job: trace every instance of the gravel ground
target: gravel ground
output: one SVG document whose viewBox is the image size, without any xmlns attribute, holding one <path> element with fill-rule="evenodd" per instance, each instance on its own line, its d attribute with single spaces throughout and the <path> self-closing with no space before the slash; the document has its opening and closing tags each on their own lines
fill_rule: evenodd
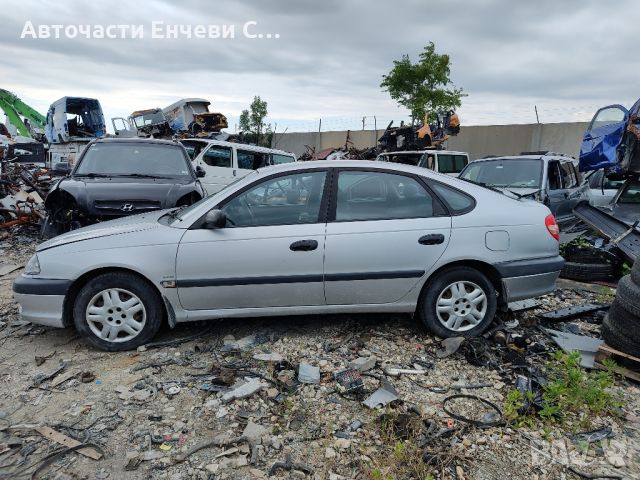
<svg viewBox="0 0 640 480">
<path fill-rule="evenodd" d="M 29 478 L 37 466 L 44 465 L 35 478 L 228 479 L 263 478 L 371 479 L 424 478 L 509 479 L 581 478 L 566 466 L 584 473 L 616 475 L 620 478 L 640 478 L 640 398 L 638 386 L 622 380 L 618 383 L 624 399 L 621 420 L 593 419 L 594 427 L 611 426 L 613 438 L 592 444 L 585 453 L 559 428 L 544 431 L 500 425 L 483 429 L 452 418 L 443 409 L 443 400 L 453 394 L 476 395 L 500 407 L 513 385 L 513 367 L 521 360 L 540 366 L 555 345 L 538 331 L 536 314 L 551 309 L 606 299 L 600 289 L 564 282 L 560 291 L 542 298 L 538 308 L 503 318 L 519 322 L 511 331 L 528 341 L 523 351 L 504 347 L 508 362 L 491 339 L 486 359 L 493 366 L 472 366 L 468 342 L 447 359 L 436 356 L 442 344 L 407 316 L 368 316 L 295 317 L 200 323 L 163 331 L 158 339 L 170 344 L 125 353 L 104 353 L 86 346 L 71 329 L 59 330 L 19 323 L 10 285 L 20 270 L 0 278 L 0 478 Z M 78 441 L 98 446 L 105 454 L 97 461 L 74 452 L 63 452 L 45 465 L 46 456 L 65 448 L 45 438 L 34 429 L 44 425 Z M 363 388 L 358 392 L 345 392 L 336 387 L 334 376 L 357 358 L 375 358 L 375 367 L 362 374 Z M 490 406 L 467 399 L 451 401 L 450 410 L 484 422 L 498 419 Z M 4 263 L 23 265 L 34 247 L 30 242 L 6 242 L 0 246 Z M 399 399 L 383 408 L 370 409 L 361 402 L 387 381 L 393 385 Z M 321 369 L 320 383 L 299 385 L 295 379 L 301 361 Z M 598 336 L 600 328 L 597 315 L 571 322 L 585 334 Z M 247 397 L 226 401 L 224 394 L 245 383 L 260 389 Z M 395 377 L 385 373 L 385 367 L 426 369 L 424 374 Z M 257 360 L 254 355 L 277 352 L 284 360 L 278 362 Z M 233 341 L 242 339 L 250 345 L 235 352 Z M 43 381 L 63 364 L 65 369 Z M 208 441 L 208 445 L 194 452 L 194 447 Z M 176 343 L 187 336 L 194 340 Z"/>
</svg>

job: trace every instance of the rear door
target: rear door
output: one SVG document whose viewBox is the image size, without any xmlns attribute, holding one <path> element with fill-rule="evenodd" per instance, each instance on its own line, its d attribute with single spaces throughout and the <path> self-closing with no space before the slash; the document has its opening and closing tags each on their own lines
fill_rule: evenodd
<svg viewBox="0 0 640 480">
<path fill-rule="evenodd" d="M 627 125 L 628 117 L 628 112 L 626 108 L 620 105 L 610 105 L 597 111 L 592 120 L 583 138 L 580 154 L 579 164 L 581 172 L 606 168 L 614 168 L 618 166 L 618 148 L 622 140 Z"/>
<path fill-rule="evenodd" d="M 269 165 L 270 159 L 269 153 L 261 152 L 239 147 L 236 148 L 237 164 L 237 176 L 241 177 L 245 176 L 255 170 Z"/>
<path fill-rule="evenodd" d="M 443 206 L 434 195 L 412 176 L 373 170 L 351 169 L 339 169 L 337 173 L 330 216 L 333 220 L 328 223 L 325 250 L 325 297 L 328 305 L 363 304 L 382 304 L 397 302 L 419 284 L 420 280 L 445 251 L 450 236 L 451 218 L 444 214 Z"/>
</svg>

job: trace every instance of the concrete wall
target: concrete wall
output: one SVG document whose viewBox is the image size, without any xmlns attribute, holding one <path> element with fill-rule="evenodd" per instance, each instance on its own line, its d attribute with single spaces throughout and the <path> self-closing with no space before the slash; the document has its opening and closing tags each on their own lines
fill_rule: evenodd
<svg viewBox="0 0 640 480">
<path fill-rule="evenodd" d="M 463 127 L 458 135 L 449 139 L 445 148 L 469 152 L 471 160 L 488 155 L 499 155 L 518 154 L 524 151 L 551 151 L 569 154 L 577 158 L 583 134 L 589 123 L 586 122 L 570 123 L 469 126 Z M 307 132 L 276 134 L 272 143 L 276 148 L 292 152 L 299 156 L 306 151 L 305 144 L 319 151 L 325 148 L 345 146 L 347 131 L 332 131 L 330 132 Z M 384 130 L 351 131 L 350 138 L 356 148 L 368 148 L 376 145 L 378 139 Z"/>
</svg>

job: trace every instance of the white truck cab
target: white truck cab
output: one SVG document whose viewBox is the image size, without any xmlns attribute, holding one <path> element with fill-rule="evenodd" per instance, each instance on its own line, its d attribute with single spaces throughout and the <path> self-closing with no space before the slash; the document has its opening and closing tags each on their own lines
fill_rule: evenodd
<svg viewBox="0 0 640 480">
<path fill-rule="evenodd" d="M 441 173 L 456 177 L 469 162 L 469 158 L 468 153 L 464 152 L 443 150 L 418 150 L 414 151 L 403 151 L 385 152 L 378 155 L 375 161 L 382 161 L 423 167 Z"/>
<path fill-rule="evenodd" d="M 200 179 L 208 195 L 216 193 L 227 185 L 257 169 L 270 165 L 275 165 L 295 162 L 296 158 L 294 154 L 288 152 L 252 145 L 216 140 L 193 138 L 180 140 L 187 151 L 193 163 L 194 169 L 200 167 L 206 174 Z"/>
</svg>

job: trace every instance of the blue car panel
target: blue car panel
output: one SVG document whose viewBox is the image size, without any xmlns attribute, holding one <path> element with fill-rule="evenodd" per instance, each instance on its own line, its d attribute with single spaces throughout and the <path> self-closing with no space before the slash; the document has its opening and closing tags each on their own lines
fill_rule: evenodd
<svg viewBox="0 0 640 480">
<path fill-rule="evenodd" d="M 597 111 L 591 123 L 584 136 L 581 148 L 579 162 L 579 170 L 583 172 L 605 168 L 611 170 L 619 170 L 619 161 L 618 149 L 622 141 L 628 123 L 629 113 L 627 109 L 620 105 L 610 105 Z M 619 110 L 623 117 L 620 121 L 613 121 L 599 126 L 597 120 L 602 112 L 610 109 L 615 110 Z"/>
</svg>

